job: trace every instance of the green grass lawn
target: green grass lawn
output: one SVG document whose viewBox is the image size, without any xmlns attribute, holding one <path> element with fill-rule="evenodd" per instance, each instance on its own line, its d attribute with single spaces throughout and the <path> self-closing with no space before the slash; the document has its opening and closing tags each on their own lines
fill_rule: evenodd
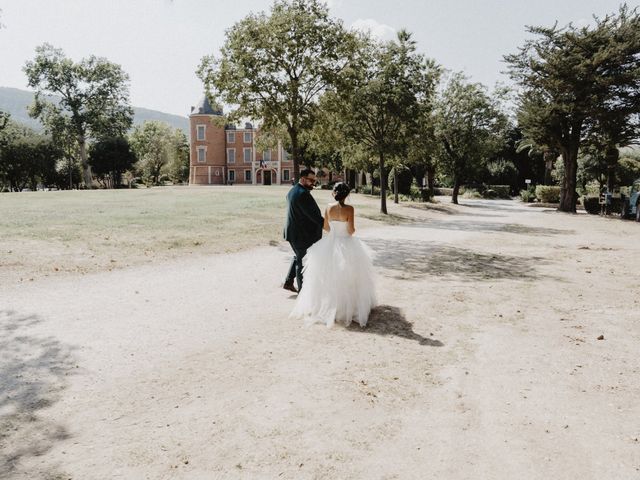
<svg viewBox="0 0 640 480">
<path fill-rule="evenodd" d="M 190 254 L 211 254 L 237 251 L 259 246 L 276 245 L 281 241 L 286 206 L 285 197 L 289 187 L 234 186 L 230 187 L 168 187 L 145 189 L 7 193 L 0 195 L 0 281 L 17 281 L 64 272 L 89 272 L 128 266 Z M 353 194 L 349 200 L 356 207 L 361 227 L 388 220 L 378 214 L 378 198 Z M 314 195 L 322 209 L 331 199 L 329 191 L 315 190 Z"/>
</svg>

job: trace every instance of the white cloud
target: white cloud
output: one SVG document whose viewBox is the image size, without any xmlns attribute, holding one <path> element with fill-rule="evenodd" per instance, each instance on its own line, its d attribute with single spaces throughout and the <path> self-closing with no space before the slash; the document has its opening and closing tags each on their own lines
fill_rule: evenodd
<svg viewBox="0 0 640 480">
<path fill-rule="evenodd" d="M 375 38 L 382 40 L 389 40 L 394 38 L 396 34 L 396 29 L 388 25 L 379 22 L 373 19 L 358 19 L 351 24 L 351 29 L 369 33 Z"/>
<path fill-rule="evenodd" d="M 334 10 L 341 7 L 343 3 L 343 0 L 326 0 L 326 3 L 328 7 L 332 10 Z"/>
</svg>

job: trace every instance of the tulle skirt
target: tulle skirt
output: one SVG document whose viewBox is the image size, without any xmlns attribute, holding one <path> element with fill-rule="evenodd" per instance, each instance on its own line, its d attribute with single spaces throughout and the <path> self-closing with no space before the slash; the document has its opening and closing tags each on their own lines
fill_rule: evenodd
<svg viewBox="0 0 640 480">
<path fill-rule="evenodd" d="M 322 323 L 330 327 L 337 321 L 347 327 L 354 320 L 362 327 L 366 326 L 371 309 L 376 306 L 376 295 L 372 263 L 373 251 L 356 237 L 337 235 L 332 231 L 309 248 L 303 262 L 303 287 L 298 296 L 290 318 L 304 320 L 305 324 Z"/>
</svg>

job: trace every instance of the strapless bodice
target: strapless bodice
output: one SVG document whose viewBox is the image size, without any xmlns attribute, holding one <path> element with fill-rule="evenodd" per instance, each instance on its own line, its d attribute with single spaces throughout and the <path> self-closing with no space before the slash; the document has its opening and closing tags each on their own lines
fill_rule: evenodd
<svg viewBox="0 0 640 480">
<path fill-rule="evenodd" d="M 349 222 L 343 221 L 329 220 L 331 231 L 335 236 L 340 237 L 350 237 L 347 227 Z"/>
</svg>

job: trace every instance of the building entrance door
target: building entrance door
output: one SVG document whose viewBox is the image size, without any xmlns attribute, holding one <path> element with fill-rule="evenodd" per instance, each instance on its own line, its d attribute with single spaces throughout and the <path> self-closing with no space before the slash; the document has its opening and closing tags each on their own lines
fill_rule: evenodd
<svg viewBox="0 0 640 480">
<path fill-rule="evenodd" d="M 272 181 L 271 180 L 271 170 L 264 170 L 263 173 L 263 185 L 271 185 Z"/>
</svg>

